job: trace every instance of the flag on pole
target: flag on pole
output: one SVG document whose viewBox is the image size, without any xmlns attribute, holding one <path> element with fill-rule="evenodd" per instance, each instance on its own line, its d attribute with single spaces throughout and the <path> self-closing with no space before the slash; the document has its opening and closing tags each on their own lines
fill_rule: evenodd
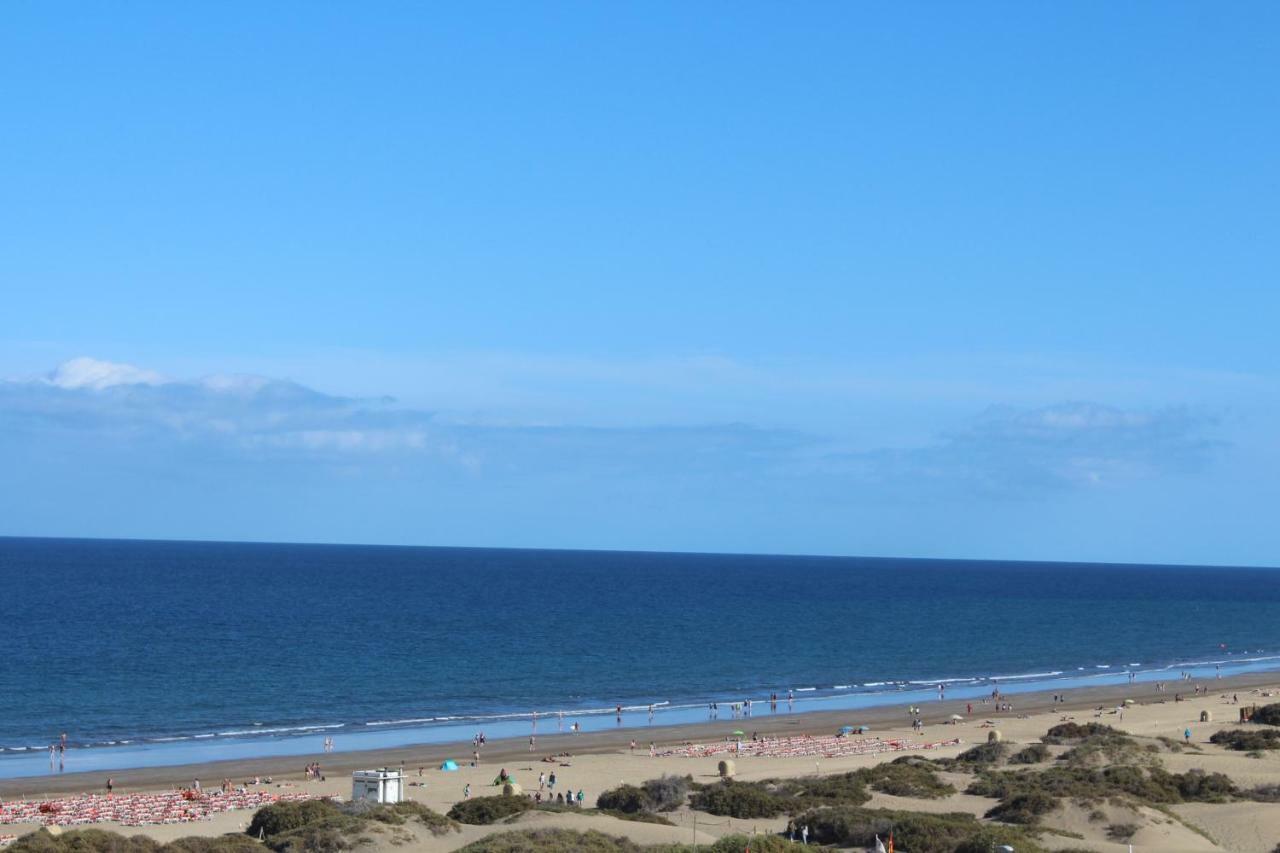
<svg viewBox="0 0 1280 853">
<path fill-rule="evenodd" d="M 889 835 L 887 849 L 887 853 L 894 853 L 894 838 L 892 830 Z"/>
</svg>

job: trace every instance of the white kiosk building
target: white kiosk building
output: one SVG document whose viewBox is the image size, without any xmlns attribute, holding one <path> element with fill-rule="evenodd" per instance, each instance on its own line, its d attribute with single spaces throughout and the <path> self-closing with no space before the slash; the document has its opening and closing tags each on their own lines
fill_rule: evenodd
<svg viewBox="0 0 1280 853">
<path fill-rule="evenodd" d="M 405 777 L 402 771 L 383 768 L 376 770 L 353 771 L 352 801 L 365 800 L 370 802 L 392 804 L 400 802 L 405 798 Z"/>
</svg>

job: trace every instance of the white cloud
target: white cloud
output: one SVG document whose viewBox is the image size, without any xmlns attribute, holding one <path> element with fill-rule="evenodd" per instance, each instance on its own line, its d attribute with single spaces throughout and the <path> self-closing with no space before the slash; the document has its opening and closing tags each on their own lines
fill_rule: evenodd
<svg viewBox="0 0 1280 853">
<path fill-rule="evenodd" d="M 126 364 L 103 361 L 87 357 L 78 357 L 63 363 L 48 375 L 47 380 L 52 385 L 66 389 L 79 389 L 86 388 L 96 390 L 122 385 L 162 385 L 166 380 L 161 374 Z"/>
<path fill-rule="evenodd" d="M 19 440 L 19 433 L 50 447 L 60 439 L 92 438 L 105 454 L 172 447 L 186 459 L 259 464 L 277 461 L 397 468 L 440 463 L 516 478 L 535 475 L 674 482 L 747 483 L 774 495 L 781 486 L 798 499 L 827 493 L 842 499 L 1021 498 L 1157 478 L 1203 464 L 1217 445 L 1205 438 L 1213 423 L 1208 417 L 1183 409 L 1123 409 L 1091 403 L 1068 403 L 1036 408 L 994 407 L 955 428 L 894 447 L 885 446 L 892 425 L 856 450 L 833 426 L 827 439 L 803 432 L 727 422 L 689 425 L 635 424 L 586 427 L 579 424 L 536 425 L 518 420 L 457 419 L 396 404 L 387 398 L 365 399 L 334 396 L 291 382 L 249 375 L 217 374 L 193 381 L 173 380 L 137 367 L 83 358 L 67 362 L 42 381 L 0 383 L 0 442 Z"/>
</svg>

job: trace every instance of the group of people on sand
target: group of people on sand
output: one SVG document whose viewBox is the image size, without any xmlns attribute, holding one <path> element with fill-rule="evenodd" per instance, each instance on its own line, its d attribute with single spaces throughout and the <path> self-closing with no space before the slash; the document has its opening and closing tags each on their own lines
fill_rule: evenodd
<svg viewBox="0 0 1280 853">
<path fill-rule="evenodd" d="M 319 762 L 312 762 L 305 766 L 305 779 L 309 781 L 325 781 L 325 777 L 321 774 L 321 766 Z"/>
<path fill-rule="evenodd" d="M 583 790 L 579 789 L 576 794 L 571 789 L 567 792 L 555 792 L 557 777 L 555 770 L 551 770 L 549 774 L 544 771 L 539 773 L 538 780 L 538 789 L 533 795 L 534 802 L 540 804 L 544 802 L 544 791 L 546 795 L 545 802 L 549 804 L 553 802 L 558 805 L 571 805 L 583 806 L 585 801 L 585 795 Z M 556 793 L 553 800 L 552 792 Z"/>
</svg>

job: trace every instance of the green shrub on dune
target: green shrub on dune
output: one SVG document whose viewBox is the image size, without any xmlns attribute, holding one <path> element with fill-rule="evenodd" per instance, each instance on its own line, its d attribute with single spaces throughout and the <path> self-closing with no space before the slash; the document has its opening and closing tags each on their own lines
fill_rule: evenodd
<svg viewBox="0 0 1280 853">
<path fill-rule="evenodd" d="M 777 817 L 788 810 L 790 798 L 776 794 L 767 789 L 763 783 L 745 783 L 726 780 L 718 784 L 706 786 L 695 792 L 691 801 L 692 808 L 716 815 L 743 819 Z"/>
<path fill-rule="evenodd" d="M 866 786 L 868 778 L 885 789 L 920 791 L 920 796 L 945 796 L 955 790 L 940 782 L 930 769 L 899 765 L 889 770 L 887 764 L 879 767 L 828 776 L 767 780 L 760 782 L 742 782 L 730 780 L 698 787 L 690 801 L 692 808 L 716 815 L 743 819 L 754 818 L 771 818 L 783 814 L 794 814 L 823 805 L 861 805 L 871 798 Z"/>
<path fill-rule="evenodd" d="M 895 796 L 923 799 L 942 799 L 957 792 L 952 785 L 942 782 L 928 763 L 910 757 L 905 760 L 900 759 L 894 762 L 875 766 L 858 772 L 859 777 L 873 790 Z"/>
<path fill-rule="evenodd" d="M 958 765 L 979 766 L 997 763 L 1008 752 L 1008 747 L 1005 743 L 998 741 L 990 741 L 972 747 L 956 756 L 952 761 Z"/>
<path fill-rule="evenodd" d="M 129 837 L 98 829 L 78 829 L 54 835 L 45 830 L 36 831 L 20 838 L 6 849 L 6 853 L 104 853 L 254 853 L 262 853 L 262 845 L 243 835 L 212 837 L 186 837 L 164 844 L 140 835 Z"/>
<path fill-rule="evenodd" d="M 740 853 L 748 849 L 753 853 L 794 853 L 796 845 L 779 836 L 761 835 L 729 835 L 721 838 L 711 845 L 701 845 L 690 850 L 696 849 L 700 853 Z M 662 848 L 657 848 L 657 853 L 661 853 Z"/>
<path fill-rule="evenodd" d="M 261 808 L 254 814 L 246 834 L 251 838 L 262 837 L 269 848 L 278 851 L 334 851 L 349 849 L 353 837 L 366 830 L 372 822 L 399 827 L 410 821 L 421 824 L 437 835 L 458 830 L 456 823 L 419 803 L 408 801 L 392 805 L 370 804 L 362 801 L 340 804 L 327 800 L 275 803 Z"/>
<path fill-rule="evenodd" d="M 1042 792 L 1029 792 L 1013 795 L 1002 801 L 986 813 L 986 817 L 1003 822 L 1027 825 L 1037 823 L 1041 817 L 1057 808 L 1058 800 Z"/>
<path fill-rule="evenodd" d="M 1280 729 L 1257 729 L 1253 730 L 1235 729 L 1217 731 L 1209 738 L 1210 742 L 1224 747 L 1231 750 L 1244 752 L 1280 749 Z"/>
<path fill-rule="evenodd" d="M 958 850 L 976 850 L 989 851 L 992 843 L 1011 844 L 1021 853 L 1039 853 L 1042 849 L 1021 831 L 1010 827 L 995 827 L 982 823 L 969 813 L 932 814 L 856 807 L 835 807 L 812 810 L 798 817 L 795 823 L 810 826 L 811 839 L 821 844 L 832 844 L 844 847 L 873 847 L 877 836 L 884 840 L 893 832 L 897 848 L 914 853 L 953 853 Z"/>
<path fill-rule="evenodd" d="M 1049 759 L 1051 753 L 1047 746 L 1042 743 L 1036 743 L 1028 746 L 1011 756 L 1009 760 L 1009 764 L 1034 764 L 1043 762 Z"/>
<path fill-rule="evenodd" d="M 254 814 L 246 834 L 252 837 L 271 837 L 331 818 L 335 815 L 340 814 L 335 804 L 327 800 L 312 800 L 308 801 L 279 802 L 259 808 Z"/>
<path fill-rule="evenodd" d="M 596 805 L 600 810 L 616 811 L 626 813 L 637 813 L 650 810 L 649 802 L 644 790 L 638 786 L 630 785 L 622 785 L 616 788 L 604 791 L 598 796 Z"/>
<path fill-rule="evenodd" d="M 645 848 L 627 839 L 608 835 L 591 829 L 584 832 L 564 829 L 539 829 L 533 830 L 512 831 L 495 834 L 460 848 L 459 853 L 641 853 Z"/>
<path fill-rule="evenodd" d="M 214 838 L 196 837 L 189 837 L 176 840 L 165 845 L 162 849 L 165 853 L 254 853 L 261 853 L 262 848 L 260 844 L 247 836 L 239 834 L 234 834 Z"/>
<path fill-rule="evenodd" d="M 646 812 L 672 811 L 684 805 L 690 785 L 690 779 L 671 775 L 645 781 L 642 786 L 624 785 L 602 792 L 597 799 L 597 807 L 602 810 L 615 811 L 631 814 Z"/>
<path fill-rule="evenodd" d="M 6 849 L 6 853 L 151 853 L 161 850 L 161 844 L 144 836 L 127 837 L 99 829 L 82 829 L 65 832 L 56 836 L 42 829 L 17 839 Z"/>
<path fill-rule="evenodd" d="M 1222 802 L 1237 791 L 1230 779 L 1223 774 L 1192 770 L 1182 774 L 1174 774 L 1157 767 L 1118 765 L 1099 769 L 1084 767 L 1056 766 L 1040 771 L 985 771 L 967 788 L 967 793 L 996 798 L 1007 804 L 1015 798 L 1030 795 L 1041 795 L 1058 799 L 1069 798 L 1089 803 L 1113 797 L 1120 797 L 1147 805 L 1167 805 L 1185 802 Z"/>
<path fill-rule="evenodd" d="M 1042 739 L 1042 743 L 1059 745 L 1079 742 L 1088 739 L 1109 739 L 1118 738 L 1129 739 L 1127 735 L 1107 725 L 1091 722 L 1083 724 L 1072 722 L 1066 722 L 1051 727 Z"/>
<path fill-rule="evenodd" d="M 666 775 L 645 781 L 642 786 L 652 811 L 673 811 L 685 805 L 690 788 L 692 777 L 683 777 L 672 775 Z"/>
<path fill-rule="evenodd" d="M 1280 703 L 1266 705 L 1257 709 L 1253 714 L 1251 718 L 1252 722 L 1275 726 L 1280 726 Z"/>
<path fill-rule="evenodd" d="M 465 824 L 478 825 L 489 825 L 534 808 L 534 802 L 526 796 L 515 796 L 497 795 L 470 799 L 457 802 L 447 814 L 448 818 Z"/>
<path fill-rule="evenodd" d="M 770 780 L 767 784 L 779 795 L 788 798 L 787 811 L 792 813 L 823 804 L 861 805 L 871 798 L 867 791 L 865 771 L 861 770 L 828 776 Z"/>
</svg>

